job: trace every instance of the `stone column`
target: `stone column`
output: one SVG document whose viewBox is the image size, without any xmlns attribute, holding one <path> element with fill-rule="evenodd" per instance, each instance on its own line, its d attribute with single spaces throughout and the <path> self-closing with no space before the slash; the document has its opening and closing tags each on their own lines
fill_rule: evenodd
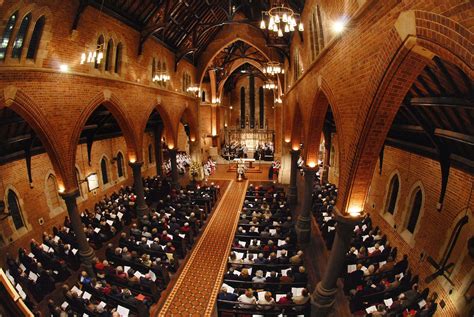
<svg viewBox="0 0 474 317">
<path fill-rule="evenodd" d="M 337 281 L 344 267 L 346 254 L 349 249 L 352 236 L 355 225 L 362 219 L 362 216 L 352 217 L 354 216 L 344 216 L 340 214 L 336 208 L 334 208 L 335 218 L 337 223 L 335 240 L 332 247 L 327 265 L 322 280 L 318 283 L 316 288 L 312 295 L 311 301 L 312 305 L 312 316 L 316 317 L 328 316 L 331 312 L 334 304 L 337 291 Z"/>
<path fill-rule="evenodd" d="M 317 168 L 313 168 L 305 166 L 303 169 L 305 174 L 304 175 L 304 192 L 303 203 L 302 208 L 297 220 L 296 229 L 299 244 L 304 244 L 308 243 L 310 239 L 311 229 L 311 222 L 312 202 L 313 182 L 315 173 L 317 172 Z"/>
<path fill-rule="evenodd" d="M 291 158 L 290 180 L 288 199 L 288 200 L 291 205 L 295 205 L 297 202 L 297 186 L 296 182 L 297 178 L 297 164 L 300 152 L 299 150 L 290 150 Z"/>
<path fill-rule="evenodd" d="M 179 186 L 178 176 L 177 161 L 176 159 L 177 155 L 177 149 L 169 149 L 168 152 L 169 157 L 171 165 L 172 185 L 174 188 L 178 188 Z"/>
<path fill-rule="evenodd" d="M 129 164 L 132 169 L 133 173 L 134 183 L 134 191 L 137 198 L 136 201 L 136 209 L 139 220 L 146 214 L 148 213 L 148 207 L 145 201 L 143 182 L 142 176 L 141 169 L 143 162 L 133 162 L 135 163 L 130 162 Z"/>
<path fill-rule="evenodd" d="M 163 176 L 163 172 L 162 168 L 163 164 L 163 155 L 162 153 L 163 151 L 161 142 L 161 138 L 163 130 L 163 126 L 161 125 L 157 125 L 156 124 L 154 133 L 155 139 L 155 151 L 156 167 L 156 171 L 158 176 Z"/>
<path fill-rule="evenodd" d="M 71 221 L 72 230 L 74 231 L 79 248 L 78 250 L 81 262 L 81 264 L 89 275 L 90 276 L 95 277 L 95 274 L 93 270 L 93 266 L 95 263 L 96 256 L 94 251 L 89 244 L 87 240 L 86 235 L 84 231 L 84 227 L 81 219 L 77 205 L 76 199 L 79 195 L 79 188 L 69 192 L 64 193 L 60 193 L 60 195 L 65 201 L 70 221 Z"/>
</svg>

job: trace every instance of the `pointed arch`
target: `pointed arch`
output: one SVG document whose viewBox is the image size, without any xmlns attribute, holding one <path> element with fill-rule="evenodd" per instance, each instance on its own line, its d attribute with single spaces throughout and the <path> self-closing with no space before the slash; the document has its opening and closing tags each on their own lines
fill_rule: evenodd
<svg viewBox="0 0 474 317">
<path fill-rule="evenodd" d="M 350 148 L 352 160 L 348 161 L 344 184 L 341 184 L 340 198 L 336 206 L 343 211 L 353 208 L 362 210 L 365 202 L 375 166 L 381 149 L 392 123 L 404 97 L 417 77 L 432 58 L 437 56 L 452 63 L 460 68 L 467 74 L 472 74 L 472 67 L 473 53 L 468 49 L 472 47 L 471 32 L 462 25 L 453 20 L 435 13 L 422 11 L 406 11 L 401 13 L 393 28 L 387 36 L 387 40 L 378 59 L 374 64 L 374 69 L 385 69 L 380 81 L 374 82 L 373 87 L 362 100 L 367 102 L 360 107 L 366 111 L 360 111 L 358 136 Z M 426 23 L 435 23 L 440 27 L 428 29 L 425 27 Z M 392 57 L 387 65 L 387 56 Z"/>
<path fill-rule="evenodd" d="M 57 146 L 59 143 L 53 133 L 54 129 L 52 125 L 49 123 L 41 109 L 26 93 L 14 86 L 8 86 L 1 91 L 0 92 L 0 109 L 7 107 L 19 115 L 30 125 L 37 135 L 45 149 L 52 164 L 55 174 L 58 179 L 58 183 L 61 190 L 62 190 L 66 187 L 67 163 L 60 159 L 61 155 Z"/>
<path fill-rule="evenodd" d="M 125 177 L 126 175 L 126 171 L 124 161 L 124 157 L 121 151 L 118 151 L 117 156 L 116 162 L 117 170 L 117 174 L 118 178 Z"/>
<path fill-rule="evenodd" d="M 180 121 L 178 121 L 178 126 L 175 128 L 178 129 L 179 123 L 181 121 L 184 123 L 188 124 L 190 130 L 190 134 L 189 136 L 190 140 L 197 140 L 198 138 L 198 123 L 197 119 L 193 113 L 189 106 L 184 108 L 181 114 L 179 115 Z"/>
<path fill-rule="evenodd" d="M 101 157 L 100 161 L 100 165 L 101 177 L 102 185 L 105 186 L 111 183 L 112 179 L 111 176 L 112 176 L 109 172 L 109 162 L 110 162 L 107 156 L 105 154 Z"/>
<path fill-rule="evenodd" d="M 96 95 L 83 110 L 77 121 L 77 123 L 73 130 L 70 143 L 70 148 L 67 150 L 71 158 L 69 162 L 69 167 L 71 170 L 75 163 L 76 157 L 76 148 L 79 143 L 81 133 L 84 128 L 87 121 L 92 114 L 98 107 L 102 105 L 109 110 L 118 124 L 122 132 L 126 142 L 127 150 L 127 155 L 129 160 L 137 160 L 139 155 L 141 155 L 137 149 L 137 142 L 132 128 L 133 124 L 129 121 L 129 117 L 125 111 L 126 107 L 119 99 L 108 90 L 104 90 L 104 91 Z"/>
<path fill-rule="evenodd" d="M 177 131 L 177 127 L 173 127 L 172 122 L 165 106 L 163 105 L 161 97 L 158 97 L 150 103 L 146 108 L 147 110 L 143 111 L 144 116 L 141 120 L 141 122 L 139 130 L 141 134 L 138 138 L 139 143 L 141 148 L 143 148 L 143 144 L 144 136 L 148 121 L 154 110 L 156 110 L 161 118 L 163 122 L 163 129 L 162 136 L 164 136 L 167 142 L 171 142 L 173 147 L 175 144 L 175 131 Z"/>
<path fill-rule="evenodd" d="M 18 19 L 19 12 L 18 10 L 13 13 L 10 16 L 3 32 L 0 44 L 0 60 L 4 60 L 6 58 L 8 46 L 10 45 L 11 38 Z"/>
</svg>

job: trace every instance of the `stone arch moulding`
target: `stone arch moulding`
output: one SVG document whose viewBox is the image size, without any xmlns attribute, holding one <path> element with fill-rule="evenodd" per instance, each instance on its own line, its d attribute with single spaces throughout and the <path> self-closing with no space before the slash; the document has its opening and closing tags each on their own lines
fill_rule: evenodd
<svg viewBox="0 0 474 317">
<path fill-rule="evenodd" d="M 7 222 L 9 227 L 12 232 L 11 239 L 16 240 L 31 230 L 33 226 L 31 225 L 24 203 L 24 201 L 18 190 L 11 184 L 7 184 L 4 191 L 3 198 L 5 202 L 8 202 L 7 195 L 10 190 L 14 192 L 17 198 L 18 203 L 20 206 L 20 210 L 23 222 L 24 222 L 24 227 L 20 228 L 21 229 L 16 230 L 12 217 L 8 217 Z"/>
<path fill-rule="evenodd" d="M 135 161 L 140 159 L 141 154 L 137 147 L 136 138 L 132 128 L 132 124 L 129 120 L 125 110 L 126 108 L 119 99 L 108 90 L 104 90 L 96 95 L 88 104 L 82 112 L 79 117 L 73 131 L 70 143 L 69 153 L 71 158 L 68 164 L 68 175 L 74 175 L 74 171 L 76 156 L 76 148 L 79 143 L 80 135 L 87 121 L 92 114 L 100 105 L 104 105 L 111 113 L 117 122 L 122 132 L 126 142 L 128 159 L 131 161 Z M 73 181 L 67 189 L 69 190 L 73 190 L 77 188 L 77 183 L 74 176 Z"/>
<path fill-rule="evenodd" d="M 306 150 L 305 161 L 308 163 L 313 162 L 317 164 L 319 147 L 326 114 L 329 106 L 333 114 L 337 132 L 336 134 L 337 142 L 339 145 L 339 149 L 343 148 L 343 144 L 341 143 L 344 139 L 342 135 L 341 119 L 335 99 L 329 84 L 320 76 L 318 76 L 316 93 L 309 99 L 312 103 L 311 110 L 311 114 L 308 122 L 306 136 L 306 145 L 305 143 Z M 342 154 L 340 149 L 338 159 L 339 159 L 338 166 L 340 166 Z"/>
<path fill-rule="evenodd" d="M 379 213 L 385 220 L 387 222 L 393 227 L 395 224 L 395 217 L 400 211 L 401 198 L 402 180 L 400 173 L 398 169 L 394 169 L 389 175 L 386 182 L 385 187 L 382 205 L 379 211 Z M 398 177 L 399 187 L 395 205 L 395 209 L 393 215 L 386 211 L 388 206 L 386 205 L 389 200 L 389 195 L 391 195 L 391 184 L 392 180 L 395 176 Z"/>
<path fill-rule="evenodd" d="M 58 147 L 59 142 L 57 142 L 52 125 L 48 121 L 38 105 L 26 94 L 20 89 L 14 86 L 8 86 L 1 91 L 0 92 L 0 109 L 6 107 L 11 109 L 23 118 L 33 129 L 42 143 L 51 162 L 57 178 L 60 190 L 64 190 L 67 179 L 66 176 L 66 169 L 64 160 L 60 159 L 62 157 Z"/>
<path fill-rule="evenodd" d="M 377 84 L 374 96 L 367 98 L 367 110 L 361 118 L 361 130 L 353 147 L 353 156 L 346 168 L 341 198 L 338 202 L 338 209 L 345 211 L 351 209 L 363 210 L 369 187 L 378 156 L 392 122 L 404 97 L 415 80 L 429 61 L 436 55 L 458 66 L 469 74 L 472 74 L 472 65 L 473 55 L 469 49 L 472 45 L 471 33 L 463 26 L 448 18 L 433 13 L 420 11 L 406 11 L 401 13 L 387 37 L 386 43 L 381 50 L 385 53 L 380 54 L 374 68 L 381 67 L 386 70 Z M 441 24 L 439 28 L 428 30 L 422 26 L 427 23 Z M 384 66 L 387 56 L 392 56 L 388 66 Z"/>
<path fill-rule="evenodd" d="M 400 235 L 410 247 L 414 247 L 416 240 L 416 236 L 418 232 L 421 227 L 421 224 L 426 207 L 426 192 L 423 184 L 421 180 L 417 180 L 410 188 L 409 193 L 405 199 L 405 205 L 402 211 L 401 222 L 397 229 Z M 409 220 L 411 215 L 412 207 L 415 197 L 415 195 L 418 190 L 421 190 L 422 195 L 422 199 L 421 206 L 416 225 L 413 233 L 408 232 L 407 227 Z"/>
</svg>

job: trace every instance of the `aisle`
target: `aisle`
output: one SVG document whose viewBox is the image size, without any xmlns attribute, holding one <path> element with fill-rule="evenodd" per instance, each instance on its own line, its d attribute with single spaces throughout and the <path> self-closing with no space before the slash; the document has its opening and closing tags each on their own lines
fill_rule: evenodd
<svg viewBox="0 0 474 317">
<path fill-rule="evenodd" d="M 215 305 L 216 298 L 220 288 L 233 238 L 238 222 L 240 210 L 244 200 L 248 182 L 239 182 L 231 181 L 197 244 L 194 248 L 191 255 L 164 304 L 158 316 L 210 316 Z"/>
</svg>

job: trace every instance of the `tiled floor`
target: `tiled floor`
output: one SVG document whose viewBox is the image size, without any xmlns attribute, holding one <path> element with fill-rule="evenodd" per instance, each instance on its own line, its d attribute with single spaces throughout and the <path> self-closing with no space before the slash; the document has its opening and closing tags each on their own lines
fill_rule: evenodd
<svg viewBox="0 0 474 317">
<path fill-rule="evenodd" d="M 169 295 L 164 303 L 158 316 L 210 316 L 214 307 L 217 295 L 220 288 L 227 260 L 227 255 L 230 251 L 233 233 L 236 229 L 239 217 L 239 212 L 244 199 L 248 181 L 242 182 L 232 181 L 222 196 L 218 205 L 197 244 L 194 248 L 179 277 Z"/>
</svg>

